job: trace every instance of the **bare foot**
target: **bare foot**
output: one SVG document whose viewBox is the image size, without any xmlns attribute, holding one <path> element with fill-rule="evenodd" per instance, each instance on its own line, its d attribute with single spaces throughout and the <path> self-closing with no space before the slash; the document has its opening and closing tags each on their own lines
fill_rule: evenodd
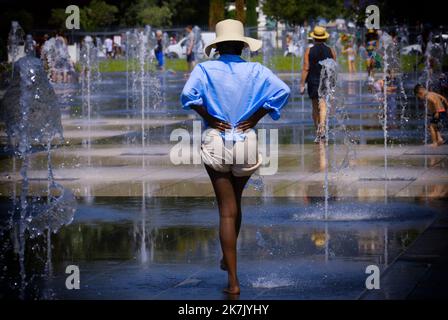
<svg viewBox="0 0 448 320">
<path fill-rule="evenodd" d="M 444 144 L 446 142 L 443 140 L 439 140 L 437 143 L 439 146 Z"/>
<path fill-rule="evenodd" d="M 221 258 L 220 263 L 220 269 L 224 271 L 227 271 L 227 266 L 223 258 L 222 260 Z"/>
<path fill-rule="evenodd" d="M 437 143 L 431 143 L 429 146 L 433 148 L 437 147 L 440 145 Z"/>
<path fill-rule="evenodd" d="M 236 286 L 228 286 L 227 288 L 223 289 L 223 292 L 227 294 L 234 295 L 239 295 L 240 293 L 240 289 L 239 285 L 234 285 Z"/>
</svg>

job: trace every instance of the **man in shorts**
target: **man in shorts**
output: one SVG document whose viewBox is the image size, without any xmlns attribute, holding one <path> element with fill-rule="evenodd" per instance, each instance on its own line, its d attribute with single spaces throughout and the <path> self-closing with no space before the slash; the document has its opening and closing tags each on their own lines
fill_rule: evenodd
<svg viewBox="0 0 448 320">
<path fill-rule="evenodd" d="M 188 66 L 188 73 L 190 73 L 193 69 L 195 65 L 195 57 L 193 49 L 194 47 L 195 41 L 195 37 L 193 32 L 193 28 L 190 24 L 186 27 L 187 35 L 187 41 L 186 45 L 187 50 L 186 51 L 186 58 Z"/>
</svg>

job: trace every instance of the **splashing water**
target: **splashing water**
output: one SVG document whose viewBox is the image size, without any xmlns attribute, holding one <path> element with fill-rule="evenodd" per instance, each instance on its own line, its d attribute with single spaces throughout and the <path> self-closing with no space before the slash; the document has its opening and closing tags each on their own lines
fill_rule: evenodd
<svg viewBox="0 0 448 320">
<path fill-rule="evenodd" d="M 11 28 L 8 37 L 8 43 L 7 47 L 8 55 L 8 59 L 12 64 L 12 76 L 14 73 L 14 64 L 16 61 L 19 55 L 19 46 L 22 41 L 23 43 L 24 32 L 23 30 L 17 21 L 12 21 L 11 24 Z"/>
<path fill-rule="evenodd" d="M 431 33 L 429 37 L 430 40 L 428 41 L 424 55 L 425 59 L 424 72 L 422 76 L 421 83 L 424 82 L 427 90 L 434 90 L 436 79 L 438 79 L 439 75 L 437 71 L 439 68 L 443 58 L 443 49 L 439 43 L 433 43 L 432 40 L 433 34 Z M 424 106 L 425 106 L 424 122 L 425 132 L 424 138 L 425 152 L 426 154 L 426 148 L 428 144 L 428 135 L 429 131 L 428 116 L 429 111 L 428 108 L 428 100 L 429 99 L 425 98 Z M 425 169 L 427 166 L 426 161 L 427 159 L 425 157 Z"/>
<path fill-rule="evenodd" d="M 126 88 L 127 96 L 126 101 L 127 109 L 131 112 L 138 114 L 139 109 L 141 124 L 141 139 L 142 167 L 145 166 L 145 149 L 147 142 L 147 137 L 145 133 L 145 128 L 146 114 L 151 106 L 154 109 L 158 108 L 164 100 L 161 80 L 155 75 L 155 70 L 153 50 L 156 45 L 156 37 L 150 26 L 146 26 L 144 30 L 135 30 L 126 33 Z"/>
<path fill-rule="evenodd" d="M 393 46 L 393 42 L 391 37 L 387 33 L 383 33 L 382 38 L 382 42 L 384 46 L 384 60 L 383 91 L 383 107 L 382 122 L 381 120 L 383 129 L 384 149 L 384 179 L 387 180 L 388 178 L 388 94 L 389 80 L 388 75 L 390 72 L 390 67 L 392 67 L 389 60 L 391 56 L 390 54 Z"/>
<path fill-rule="evenodd" d="M 279 277 L 279 276 L 275 274 L 271 274 L 267 276 L 258 277 L 255 281 L 251 281 L 252 288 L 263 288 L 267 289 L 293 286 L 295 285 L 295 281 L 291 280 L 291 279 Z"/>
<path fill-rule="evenodd" d="M 81 85 L 82 113 L 83 118 L 87 120 L 87 131 L 88 135 L 86 140 L 83 140 L 83 145 L 87 146 L 89 151 L 91 147 L 91 123 L 93 107 L 92 106 L 92 93 L 94 89 L 94 85 L 100 78 L 98 58 L 98 51 L 93 42 L 92 37 L 86 36 L 83 41 L 80 56 L 80 60 L 81 68 L 79 80 Z M 90 155 L 88 158 L 88 163 L 90 166 Z"/>
<path fill-rule="evenodd" d="M 55 182 L 51 165 L 51 146 L 53 142 L 63 141 L 61 115 L 56 96 L 45 71 L 41 60 L 34 57 L 32 50 L 27 50 L 28 55 L 19 59 L 14 65 L 14 75 L 1 103 L 1 117 L 6 125 L 6 131 L 14 156 L 22 159 L 22 166 L 20 172 L 22 179 L 22 185 L 20 197 L 20 205 L 16 207 L 14 198 L 11 213 L 11 223 L 10 227 L 18 244 L 16 252 L 18 260 L 20 280 L 19 291 L 19 297 L 24 298 L 27 281 L 25 257 L 25 251 L 27 235 L 32 236 L 39 236 L 47 229 L 47 241 L 50 242 L 50 232 L 56 232 L 62 225 L 71 223 L 75 211 L 74 196 Z M 29 186 L 28 172 L 30 163 L 30 156 L 37 146 L 45 146 L 47 154 L 48 178 L 47 202 L 43 204 L 40 197 L 30 199 L 28 194 Z M 51 253 L 47 252 L 46 270 L 51 273 Z M 51 250 L 51 244 L 46 248 Z"/>
<path fill-rule="evenodd" d="M 271 68 L 273 67 L 272 63 L 273 61 L 272 60 L 274 48 L 272 43 L 271 34 L 268 30 L 263 33 L 262 39 L 263 45 L 262 49 L 263 57 L 263 63 L 266 67 Z"/>
<path fill-rule="evenodd" d="M 195 56 L 198 61 L 201 56 L 202 56 L 203 45 L 202 44 L 202 33 L 201 28 L 200 28 L 196 25 L 195 25 L 192 30 L 194 35 L 194 44 L 193 51 Z"/>
<path fill-rule="evenodd" d="M 49 39 L 45 42 L 42 48 L 41 54 L 41 58 L 48 71 L 48 76 L 51 81 L 55 83 L 62 82 L 67 82 L 71 80 L 75 79 L 75 72 L 73 63 L 71 61 L 67 46 L 63 37 L 57 36 Z"/>
<path fill-rule="evenodd" d="M 324 191 L 325 202 L 324 215 L 324 219 L 327 220 L 328 216 L 329 185 L 329 180 L 328 176 L 329 170 L 329 158 L 329 143 L 328 145 L 329 137 L 329 118 L 332 111 L 332 105 L 335 93 L 337 80 L 337 64 L 335 60 L 331 59 L 326 59 L 318 63 L 322 65 L 320 80 L 319 89 L 318 88 L 319 97 L 323 97 L 325 101 L 327 110 L 326 114 L 325 125 L 325 168 Z"/>
</svg>

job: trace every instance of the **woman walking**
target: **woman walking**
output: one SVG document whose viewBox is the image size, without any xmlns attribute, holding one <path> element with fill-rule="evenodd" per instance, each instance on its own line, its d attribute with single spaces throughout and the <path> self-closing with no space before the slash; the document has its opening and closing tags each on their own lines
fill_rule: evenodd
<svg viewBox="0 0 448 320">
<path fill-rule="evenodd" d="M 336 52 L 325 44 L 326 40 L 329 38 L 329 34 L 324 27 L 316 26 L 310 35 L 314 40 L 314 45 L 306 50 L 304 57 L 300 90 L 300 91 L 303 96 L 305 89 L 305 83 L 307 83 L 309 97 L 312 101 L 312 115 L 316 133 L 315 143 L 323 142 L 328 137 L 325 137 L 326 109 L 326 104 L 324 99 L 320 97 L 318 92 L 320 83 L 320 76 L 322 67 L 319 62 L 329 58 L 336 60 Z"/>
<path fill-rule="evenodd" d="M 229 294 L 240 294 L 240 286 L 237 275 L 237 257 L 236 246 L 242 218 L 241 199 L 244 188 L 251 175 L 260 167 L 262 160 L 257 148 L 257 137 L 254 128 L 262 117 L 268 114 L 276 121 L 280 116 L 280 110 L 287 102 L 290 91 L 287 85 L 276 76 L 267 68 L 258 63 L 247 62 L 240 57 L 244 47 L 248 47 L 252 52 L 261 49 L 261 41 L 244 36 L 244 28 L 242 23 L 236 20 L 229 19 L 216 23 L 216 39 L 205 48 L 205 52 L 209 57 L 212 47 L 221 55 L 218 60 L 211 60 L 198 64 L 193 70 L 181 94 L 181 101 L 184 109 L 193 109 L 202 117 L 208 129 L 204 132 L 201 148 L 201 156 L 213 186 L 217 200 L 220 218 L 219 233 L 223 256 L 219 266 L 228 273 L 228 284 L 224 291 Z"/>
</svg>

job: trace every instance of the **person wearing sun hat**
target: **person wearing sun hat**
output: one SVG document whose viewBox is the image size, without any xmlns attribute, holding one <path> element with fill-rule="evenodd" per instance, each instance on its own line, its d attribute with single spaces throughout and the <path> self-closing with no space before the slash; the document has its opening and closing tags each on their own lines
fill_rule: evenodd
<svg viewBox="0 0 448 320">
<path fill-rule="evenodd" d="M 244 26 L 240 21 L 229 19 L 216 23 L 216 39 L 207 45 L 204 51 L 209 57 L 213 48 L 219 53 L 219 59 L 206 61 L 196 65 L 182 91 L 181 102 L 184 109 L 193 109 L 202 117 L 208 129 L 204 132 L 201 147 L 201 157 L 212 183 L 217 199 L 220 217 L 219 234 L 223 256 L 219 266 L 228 273 L 228 284 L 224 291 L 228 294 L 240 294 L 240 287 L 237 275 L 237 256 L 236 245 L 241 223 L 241 199 L 244 188 L 250 177 L 262 164 L 261 156 L 258 152 L 258 141 L 254 128 L 262 117 L 268 114 L 275 120 L 279 119 L 281 110 L 288 100 L 290 88 L 270 70 L 259 63 L 247 62 L 241 58 L 242 50 L 246 47 L 253 51 L 260 50 L 262 41 L 244 36 Z"/>
<path fill-rule="evenodd" d="M 336 60 L 336 52 L 325 44 L 330 35 L 323 26 L 315 26 L 310 35 L 314 40 L 314 44 L 311 48 L 307 48 L 304 55 L 301 81 L 300 88 L 300 92 L 303 96 L 305 89 L 305 83 L 307 84 L 309 97 L 312 101 L 312 116 L 316 131 L 315 143 L 326 141 L 325 132 L 326 106 L 325 100 L 321 97 L 319 97 L 318 89 L 319 89 L 321 69 L 322 67 L 319 62 L 329 58 Z"/>
</svg>

